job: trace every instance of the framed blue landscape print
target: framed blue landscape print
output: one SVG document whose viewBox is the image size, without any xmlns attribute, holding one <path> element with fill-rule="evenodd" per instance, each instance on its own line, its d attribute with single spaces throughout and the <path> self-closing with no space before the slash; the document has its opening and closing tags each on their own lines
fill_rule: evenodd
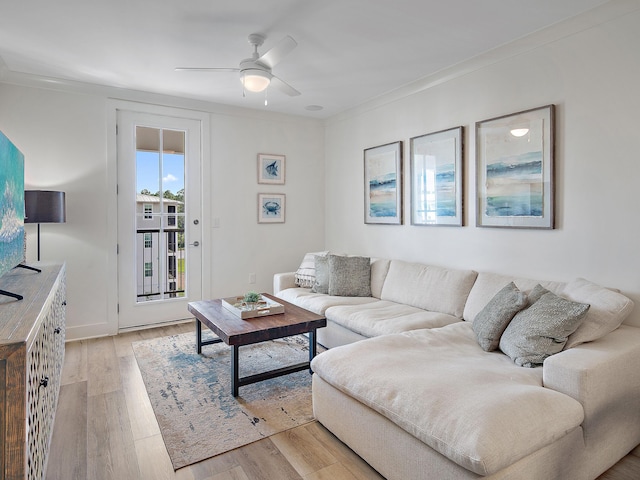
<svg viewBox="0 0 640 480">
<path fill-rule="evenodd" d="M 402 186 L 403 182 L 402 169 L 402 141 L 392 143 L 364 150 L 364 188 L 365 224 L 388 224 L 401 225 L 403 221 L 403 203 Z"/>
<path fill-rule="evenodd" d="M 529 110 L 476 123 L 476 176 L 477 208 L 476 225 L 482 227 L 536 228 L 547 229 L 554 229 L 554 104 Z"/>
<path fill-rule="evenodd" d="M 411 138 L 410 143 L 411 193 L 411 225 L 439 226 L 463 226 L 463 126 Z"/>
<path fill-rule="evenodd" d="M 285 223 L 285 194 L 275 193 L 258 193 L 258 223 Z"/>
<path fill-rule="evenodd" d="M 258 154 L 258 184 L 285 184 L 285 161 L 286 159 L 284 155 Z"/>
</svg>

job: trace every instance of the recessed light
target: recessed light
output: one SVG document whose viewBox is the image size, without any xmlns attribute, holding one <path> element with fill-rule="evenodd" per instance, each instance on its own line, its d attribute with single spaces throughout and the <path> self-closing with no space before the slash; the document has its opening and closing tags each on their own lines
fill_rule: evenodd
<svg viewBox="0 0 640 480">
<path fill-rule="evenodd" d="M 309 105 L 305 107 L 306 110 L 311 111 L 318 111 L 323 110 L 324 107 L 319 105 Z"/>
</svg>

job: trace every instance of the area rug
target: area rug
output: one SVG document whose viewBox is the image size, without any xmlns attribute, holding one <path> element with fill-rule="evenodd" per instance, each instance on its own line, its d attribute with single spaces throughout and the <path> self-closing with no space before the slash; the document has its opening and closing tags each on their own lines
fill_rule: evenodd
<svg viewBox="0 0 640 480">
<path fill-rule="evenodd" d="M 202 354 L 196 354 L 195 332 L 132 343 L 133 350 L 168 452 L 175 470 L 286 430 L 312 421 L 311 376 L 308 370 L 302 371 L 239 388 L 239 397 L 232 397 L 230 382 L 230 347 L 222 343 L 202 347 Z M 302 335 L 240 347 L 240 377 L 308 360 L 308 339 Z"/>
</svg>

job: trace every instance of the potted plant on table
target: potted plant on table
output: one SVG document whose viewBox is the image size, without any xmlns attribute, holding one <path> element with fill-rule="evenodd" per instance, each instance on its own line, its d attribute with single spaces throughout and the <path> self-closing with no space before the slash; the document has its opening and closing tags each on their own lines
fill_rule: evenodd
<svg viewBox="0 0 640 480">
<path fill-rule="evenodd" d="M 260 294 L 256 292 L 250 291 L 245 294 L 243 298 L 243 301 L 247 308 L 247 309 L 252 310 L 256 309 L 256 304 L 261 300 L 261 296 Z"/>
</svg>

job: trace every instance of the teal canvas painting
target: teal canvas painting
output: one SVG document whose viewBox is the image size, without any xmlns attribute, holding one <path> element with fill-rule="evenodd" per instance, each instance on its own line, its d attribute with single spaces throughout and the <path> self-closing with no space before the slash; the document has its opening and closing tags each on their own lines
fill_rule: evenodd
<svg viewBox="0 0 640 480">
<path fill-rule="evenodd" d="M 0 276 L 22 262 L 24 257 L 24 157 L 17 147 L 0 131 L 0 186 L 2 190 L 0 200 Z"/>
</svg>

